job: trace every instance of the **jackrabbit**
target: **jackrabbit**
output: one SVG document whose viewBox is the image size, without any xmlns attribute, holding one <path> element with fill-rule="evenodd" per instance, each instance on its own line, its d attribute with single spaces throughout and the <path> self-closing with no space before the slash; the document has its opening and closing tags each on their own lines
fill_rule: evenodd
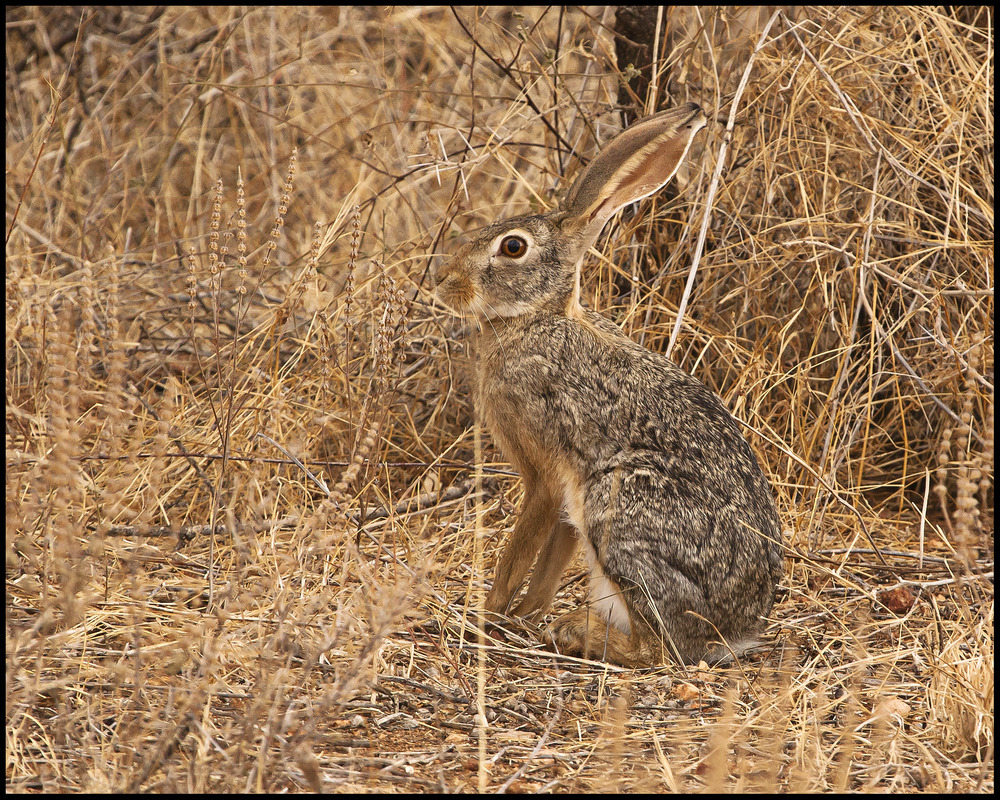
<svg viewBox="0 0 1000 800">
<path fill-rule="evenodd" d="M 523 507 L 500 561 L 486 604 L 490 611 L 506 613 L 537 554 L 537 561 L 527 592 L 512 613 L 537 618 L 547 612 L 564 569 L 581 541 L 591 572 L 591 603 L 558 618 L 549 629 L 550 640 L 562 651 L 639 667 L 671 658 L 684 662 L 723 658 L 747 643 L 771 608 L 782 566 L 780 526 L 770 486 L 739 427 L 717 396 L 662 355 L 632 342 L 613 322 L 580 305 L 579 265 L 607 221 L 622 207 L 656 192 L 672 177 L 706 118 L 700 106 L 688 104 L 642 119 L 610 141 L 575 181 L 561 211 L 515 217 L 489 226 L 436 271 L 436 295 L 455 312 L 471 312 L 479 320 L 477 390 L 486 426 L 525 481 Z"/>
</svg>

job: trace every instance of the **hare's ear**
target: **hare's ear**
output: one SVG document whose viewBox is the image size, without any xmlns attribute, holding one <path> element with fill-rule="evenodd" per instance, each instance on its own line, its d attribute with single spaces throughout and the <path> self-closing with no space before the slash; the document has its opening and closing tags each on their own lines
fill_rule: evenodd
<svg viewBox="0 0 1000 800">
<path fill-rule="evenodd" d="M 573 184 L 564 205 L 568 226 L 579 231 L 587 246 L 593 243 L 608 219 L 624 206 L 654 193 L 669 181 L 683 159 L 695 134 L 706 124 L 705 114 L 697 104 L 689 103 L 648 117 L 627 128 L 604 147 Z"/>
</svg>

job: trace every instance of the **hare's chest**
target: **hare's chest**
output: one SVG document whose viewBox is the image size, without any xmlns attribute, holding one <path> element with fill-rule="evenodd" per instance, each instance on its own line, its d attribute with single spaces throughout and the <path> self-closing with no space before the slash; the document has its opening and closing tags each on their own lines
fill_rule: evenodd
<svg viewBox="0 0 1000 800">
<path fill-rule="evenodd" d="M 564 443 L 559 420 L 553 416 L 553 406 L 558 403 L 554 394 L 558 388 L 537 379 L 537 373 L 527 380 L 512 381 L 508 376 L 487 369 L 482 371 L 478 382 L 479 408 L 484 423 L 506 457 L 525 478 L 539 478 L 548 486 L 553 497 L 567 498 L 567 486 L 580 484 L 576 469 Z M 567 511 L 573 504 L 567 500 Z M 574 497 L 579 493 L 570 492 Z"/>
<path fill-rule="evenodd" d="M 488 383 L 480 383 L 478 405 L 484 422 L 492 437 L 507 458 L 521 474 L 542 472 L 548 456 L 544 440 L 536 426 L 526 421 L 526 411 L 521 397 L 511 395 L 500 387 L 493 386 Z"/>
</svg>

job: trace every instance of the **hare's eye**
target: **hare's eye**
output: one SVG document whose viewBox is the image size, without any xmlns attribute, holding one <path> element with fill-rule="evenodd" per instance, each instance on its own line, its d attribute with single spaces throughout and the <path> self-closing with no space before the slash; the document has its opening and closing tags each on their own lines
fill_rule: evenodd
<svg viewBox="0 0 1000 800">
<path fill-rule="evenodd" d="M 526 252 L 528 247 L 526 242 L 521 236 L 506 236 L 501 242 L 500 247 L 500 252 L 507 257 L 516 259 L 522 257 Z"/>
</svg>

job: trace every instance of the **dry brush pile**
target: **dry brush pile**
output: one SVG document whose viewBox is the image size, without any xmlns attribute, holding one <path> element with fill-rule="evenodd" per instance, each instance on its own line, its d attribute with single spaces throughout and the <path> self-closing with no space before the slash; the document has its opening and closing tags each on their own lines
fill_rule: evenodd
<svg viewBox="0 0 1000 800">
<path fill-rule="evenodd" d="M 742 422 L 774 485 L 786 530 L 787 566 L 766 649 L 734 667 L 627 670 L 544 651 L 535 632 L 506 622 L 483 636 L 476 617 L 484 581 L 517 509 L 521 484 L 473 423 L 468 326 L 432 303 L 427 271 L 471 229 L 513 213 L 550 208 L 575 172 L 622 124 L 618 105 L 637 70 L 615 62 L 615 11 L 598 9 L 230 9 L 13 8 L 7 11 L 6 420 L 6 729 L 8 790 L 274 791 L 279 790 L 991 790 L 993 785 L 993 11 L 879 8 L 753 13 L 676 8 L 660 18 L 652 101 L 659 107 L 694 99 L 715 118 L 671 190 L 642 202 L 603 238 L 584 264 L 584 297 L 646 346 L 663 351 L 718 392 Z M 586 582 L 581 561 L 565 575 L 555 614 L 582 601 Z"/>
</svg>

